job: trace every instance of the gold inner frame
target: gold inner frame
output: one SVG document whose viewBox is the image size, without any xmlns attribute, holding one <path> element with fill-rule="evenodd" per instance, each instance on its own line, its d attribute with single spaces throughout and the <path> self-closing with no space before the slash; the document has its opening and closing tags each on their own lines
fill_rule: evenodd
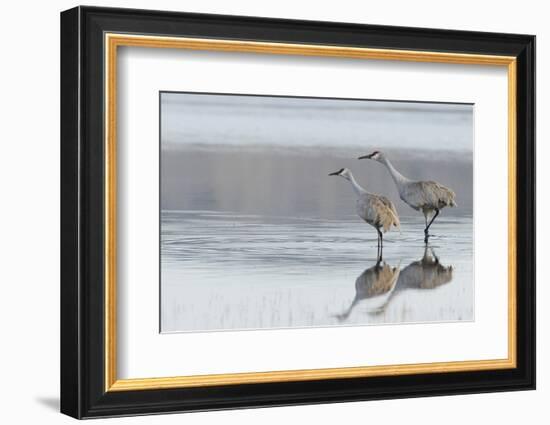
<svg viewBox="0 0 550 425">
<path fill-rule="evenodd" d="M 516 254 L 517 250 L 516 217 L 516 89 L 517 81 L 515 56 L 504 56 L 367 48 L 210 39 L 170 37 L 105 33 L 105 135 L 105 265 L 105 391 L 119 391 L 244 384 L 379 376 L 490 370 L 515 368 L 517 364 L 516 351 Z M 241 52 L 271 54 L 335 57 L 365 59 L 503 66 L 507 67 L 508 77 L 508 357 L 504 359 L 351 367 L 202 375 L 121 379 L 117 379 L 116 364 L 117 360 L 116 287 L 117 244 L 116 239 L 117 183 L 116 179 L 117 67 L 117 50 L 119 46 Z"/>
</svg>

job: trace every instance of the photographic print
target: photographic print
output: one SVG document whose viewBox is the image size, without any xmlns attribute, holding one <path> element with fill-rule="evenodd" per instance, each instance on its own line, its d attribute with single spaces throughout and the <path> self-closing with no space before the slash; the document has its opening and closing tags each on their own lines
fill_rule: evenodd
<svg viewBox="0 0 550 425">
<path fill-rule="evenodd" d="M 61 13 L 61 279 L 60 412 L 79 419 L 212 410 L 359 401 L 535 389 L 536 358 L 535 39 L 534 35 L 388 26 L 81 6 Z"/>
<path fill-rule="evenodd" d="M 162 333 L 422 323 L 474 320 L 473 225 L 473 134 L 474 108 L 473 104 L 178 92 L 160 92 L 160 329 Z"/>
</svg>

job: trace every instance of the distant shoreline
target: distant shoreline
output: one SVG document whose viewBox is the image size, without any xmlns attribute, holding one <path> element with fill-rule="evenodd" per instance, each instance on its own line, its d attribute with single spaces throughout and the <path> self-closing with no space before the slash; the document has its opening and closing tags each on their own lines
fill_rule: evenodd
<svg viewBox="0 0 550 425">
<path fill-rule="evenodd" d="M 328 154 L 337 157 L 356 159 L 357 155 L 376 150 L 383 150 L 395 160 L 417 158 L 421 158 L 436 153 L 443 159 L 450 159 L 457 161 L 472 162 L 473 150 L 435 149 L 415 148 L 414 146 L 409 148 L 385 148 L 384 146 L 363 144 L 340 146 L 291 145 L 267 144 L 256 145 L 245 143 L 241 144 L 231 143 L 220 144 L 211 142 L 197 143 L 188 143 L 163 141 L 161 145 L 161 151 L 163 155 L 173 152 L 197 152 L 240 153 L 244 152 L 255 153 L 283 154 L 287 155 L 308 153 L 307 154 L 313 156 L 326 155 Z"/>
</svg>

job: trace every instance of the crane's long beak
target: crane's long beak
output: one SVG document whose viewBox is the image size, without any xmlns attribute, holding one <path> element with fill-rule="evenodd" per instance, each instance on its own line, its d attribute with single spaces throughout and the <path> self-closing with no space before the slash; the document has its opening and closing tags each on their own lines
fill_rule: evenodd
<svg viewBox="0 0 550 425">
<path fill-rule="evenodd" d="M 370 153 L 372 154 L 365 155 L 358 157 L 359 160 L 364 159 L 371 159 L 374 154 L 375 153 Z"/>
<path fill-rule="evenodd" d="M 340 174 L 343 170 L 344 169 L 339 169 L 341 170 L 328 174 L 330 176 L 335 176 L 340 175 Z"/>
</svg>

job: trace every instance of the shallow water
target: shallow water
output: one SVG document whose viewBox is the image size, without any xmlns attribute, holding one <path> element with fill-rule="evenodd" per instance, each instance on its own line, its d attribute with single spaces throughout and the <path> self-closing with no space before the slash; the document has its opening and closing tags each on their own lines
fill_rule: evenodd
<svg viewBox="0 0 550 425">
<path fill-rule="evenodd" d="M 166 332 L 359 325 L 473 320 L 474 293 L 473 270 L 473 225 L 471 216 L 449 217 L 444 210 L 432 227 L 429 248 L 423 242 L 424 216 L 401 217 L 401 234 L 394 230 L 385 235 L 382 264 L 376 265 L 377 241 L 374 229 L 352 216 L 337 220 L 272 217 L 203 211 L 163 211 L 161 226 L 161 331 Z"/>
</svg>

